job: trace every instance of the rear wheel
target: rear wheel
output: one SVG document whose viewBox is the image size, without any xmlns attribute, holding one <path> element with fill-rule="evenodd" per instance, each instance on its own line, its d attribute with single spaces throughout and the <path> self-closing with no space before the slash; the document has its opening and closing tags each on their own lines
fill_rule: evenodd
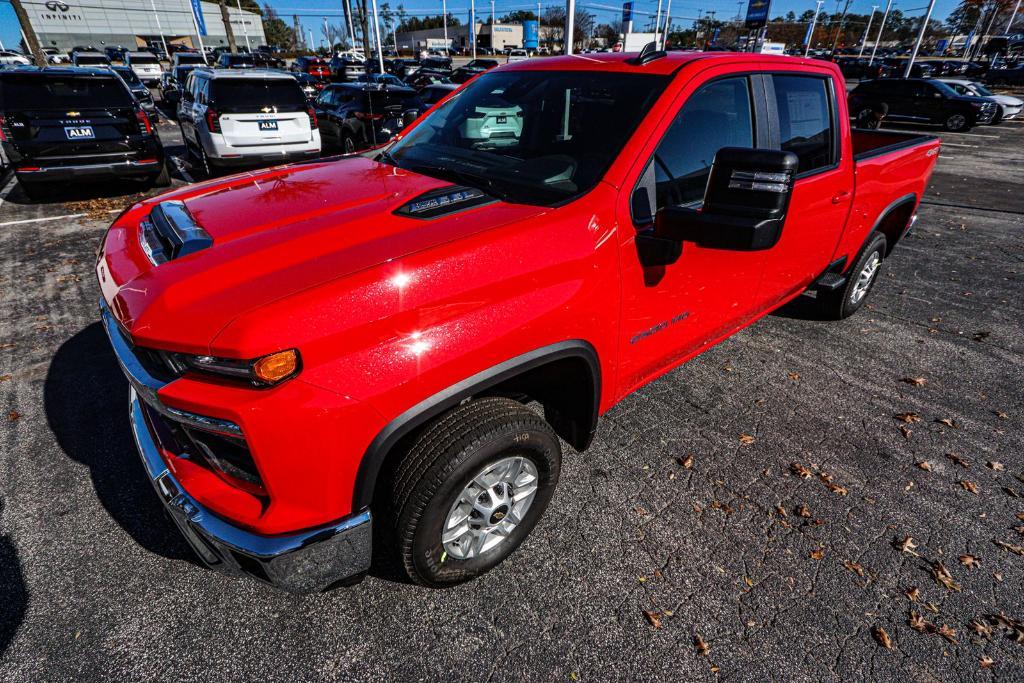
<svg viewBox="0 0 1024 683">
<path fill-rule="evenodd" d="M 356 149 L 354 138 L 348 134 L 343 135 L 342 146 L 344 154 L 350 154 L 355 153 Z"/>
<path fill-rule="evenodd" d="M 863 306 L 877 279 L 886 251 L 886 237 L 880 233 L 873 233 L 872 237 L 861 251 L 853 265 L 848 272 L 846 284 L 836 291 L 819 293 L 819 298 L 824 316 L 830 319 L 842 319 L 852 315 Z"/>
<path fill-rule="evenodd" d="M 553 493 L 560 472 L 561 448 L 557 436 L 542 418 L 518 402 L 507 398 L 483 398 L 458 406 L 429 424 L 413 443 L 392 476 L 389 502 L 397 551 L 408 577 L 420 585 L 443 587 L 471 580 L 497 566 L 520 545 L 541 517 Z"/>
<path fill-rule="evenodd" d="M 164 160 L 159 173 L 154 178 L 152 182 L 153 187 L 168 187 L 171 183 L 169 170 L 165 161 Z"/>
<path fill-rule="evenodd" d="M 942 126 L 948 131 L 955 132 L 965 132 L 971 129 L 971 123 L 967 115 L 960 113 L 954 113 L 947 117 Z"/>
<path fill-rule="evenodd" d="M 31 181 L 27 182 L 19 177 L 19 183 L 25 195 L 30 199 L 37 201 L 46 199 L 50 192 L 51 187 L 43 183 Z"/>
</svg>

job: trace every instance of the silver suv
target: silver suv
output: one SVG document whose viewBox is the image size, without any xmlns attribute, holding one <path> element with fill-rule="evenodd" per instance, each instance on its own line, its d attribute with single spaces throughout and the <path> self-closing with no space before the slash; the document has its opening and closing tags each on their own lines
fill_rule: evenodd
<svg viewBox="0 0 1024 683">
<path fill-rule="evenodd" d="M 190 72 L 176 112 L 188 155 L 209 175 L 213 167 L 252 166 L 313 158 L 320 154 L 321 142 L 316 116 L 298 83 L 292 75 L 284 72 L 258 69 L 240 70 L 217 70 L 201 67 Z"/>
</svg>

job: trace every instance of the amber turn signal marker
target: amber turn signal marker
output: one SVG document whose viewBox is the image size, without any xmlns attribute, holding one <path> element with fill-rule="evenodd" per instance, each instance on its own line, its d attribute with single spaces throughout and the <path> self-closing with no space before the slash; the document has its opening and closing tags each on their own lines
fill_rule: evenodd
<svg viewBox="0 0 1024 683">
<path fill-rule="evenodd" d="M 272 384 L 280 381 L 292 375 L 298 367 L 298 353 L 292 349 L 268 355 L 256 361 L 253 367 L 254 375 L 260 380 Z"/>
</svg>

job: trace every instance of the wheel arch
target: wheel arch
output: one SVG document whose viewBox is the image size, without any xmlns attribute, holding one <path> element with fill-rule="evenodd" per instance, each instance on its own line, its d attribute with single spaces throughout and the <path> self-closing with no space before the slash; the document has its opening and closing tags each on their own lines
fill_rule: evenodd
<svg viewBox="0 0 1024 683">
<path fill-rule="evenodd" d="M 906 233 L 909 224 L 918 204 L 918 198 L 916 193 L 909 193 L 895 200 L 882 210 L 871 229 L 868 233 L 860 249 L 870 241 L 872 233 L 879 232 L 886 237 L 886 257 L 890 254 L 895 246 Z"/>
<path fill-rule="evenodd" d="M 404 445 L 432 419 L 469 398 L 485 396 L 505 396 L 536 400 L 544 406 L 545 418 L 562 438 L 580 452 L 591 444 L 597 423 L 601 388 L 600 366 L 596 350 L 590 343 L 583 340 L 568 340 L 543 347 L 516 357 L 480 372 L 425 399 L 392 420 L 377 434 L 364 454 L 358 470 L 353 492 L 352 511 L 364 509 L 372 504 L 380 475 L 400 456 Z"/>
</svg>

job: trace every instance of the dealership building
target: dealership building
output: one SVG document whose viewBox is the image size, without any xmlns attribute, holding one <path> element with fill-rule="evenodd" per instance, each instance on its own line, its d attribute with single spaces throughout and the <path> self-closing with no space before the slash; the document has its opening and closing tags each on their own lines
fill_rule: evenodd
<svg viewBox="0 0 1024 683">
<path fill-rule="evenodd" d="M 445 43 L 445 31 L 444 27 L 408 32 L 399 32 L 395 37 L 399 50 L 422 50 L 426 49 L 470 51 L 472 47 L 469 23 L 456 26 L 448 26 L 447 31 L 448 44 Z M 526 48 L 532 50 L 537 49 L 537 21 L 528 22 L 524 25 L 517 23 L 502 24 L 476 23 L 476 30 L 477 47 L 488 47 L 500 51 L 506 48 Z"/>
<path fill-rule="evenodd" d="M 177 44 L 197 48 L 201 44 L 212 47 L 227 46 L 228 42 L 218 4 L 194 0 L 201 8 L 200 34 L 205 28 L 205 34 L 199 37 L 190 0 L 41 0 L 22 0 L 29 19 L 43 47 L 54 47 L 65 51 L 79 45 L 91 45 L 100 50 L 112 46 L 131 48 Z M 229 17 L 237 45 L 246 46 L 246 35 L 251 47 L 266 43 L 260 15 L 240 9 L 229 0 Z"/>
</svg>

